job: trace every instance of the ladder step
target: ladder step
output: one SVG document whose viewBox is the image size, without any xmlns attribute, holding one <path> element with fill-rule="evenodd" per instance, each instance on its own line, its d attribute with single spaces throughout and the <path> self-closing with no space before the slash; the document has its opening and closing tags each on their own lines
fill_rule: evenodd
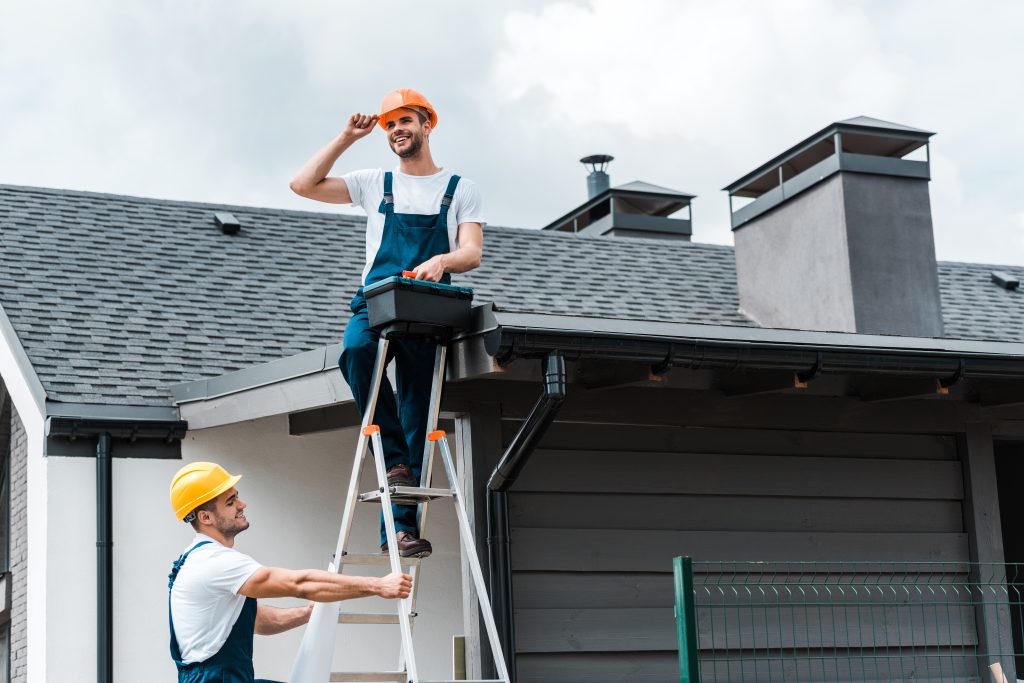
<svg viewBox="0 0 1024 683">
<path fill-rule="evenodd" d="M 406 505 L 418 504 L 423 501 L 446 497 L 450 499 L 453 495 L 452 489 L 395 486 L 390 486 L 390 490 L 392 503 Z M 358 501 L 363 502 L 379 503 L 382 495 L 379 490 L 373 490 L 359 495 Z"/>
<path fill-rule="evenodd" d="M 343 613 L 339 613 L 338 624 L 400 624 L 399 616 L 395 614 L 359 613 Z M 414 618 L 417 616 L 414 612 L 409 618 Z"/>
<path fill-rule="evenodd" d="M 390 566 L 390 560 L 388 554 L 344 554 L 339 564 L 343 565 L 368 566 Z M 419 566 L 422 558 L 414 558 L 400 557 L 400 563 L 402 567 Z"/>
<path fill-rule="evenodd" d="M 388 682 L 407 683 L 407 673 L 403 671 L 386 671 L 384 672 L 332 672 L 329 679 L 331 683 L 343 683 L 347 682 L 356 683 L 367 683 Z"/>
</svg>

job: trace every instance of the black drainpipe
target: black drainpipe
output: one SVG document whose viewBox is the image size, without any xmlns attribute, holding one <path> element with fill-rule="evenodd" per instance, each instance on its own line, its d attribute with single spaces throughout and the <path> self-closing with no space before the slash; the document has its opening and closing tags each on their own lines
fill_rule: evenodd
<svg viewBox="0 0 1024 683">
<path fill-rule="evenodd" d="M 536 446 L 555 417 L 566 396 L 567 381 L 564 357 L 557 350 L 546 355 L 543 366 L 543 392 L 500 459 L 488 482 L 487 511 L 487 535 L 491 606 L 510 677 L 512 683 L 516 681 L 514 620 L 511 569 L 509 547 L 509 530 L 507 492 L 516 480 Z"/>
<path fill-rule="evenodd" d="M 112 519 L 112 441 L 110 433 L 102 433 L 97 437 L 96 450 L 97 570 L 97 683 L 111 683 L 113 679 L 113 645 L 112 628 L 113 624 Z"/>
</svg>

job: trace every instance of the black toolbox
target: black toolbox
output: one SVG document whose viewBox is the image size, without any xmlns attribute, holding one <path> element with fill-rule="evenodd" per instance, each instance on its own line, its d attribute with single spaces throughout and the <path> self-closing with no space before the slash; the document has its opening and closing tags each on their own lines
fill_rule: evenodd
<svg viewBox="0 0 1024 683">
<path fill-rule="evenodd" d="M 393 276 L 365 287 L 363 293 L 367 303 L 369 325 L 374 328 L 407 324 L 408 331 L 428 331 L 432 329 L 454 331 L 469 329 L 470 323 L 473 289 L 397 276 Z"/>
</svg>

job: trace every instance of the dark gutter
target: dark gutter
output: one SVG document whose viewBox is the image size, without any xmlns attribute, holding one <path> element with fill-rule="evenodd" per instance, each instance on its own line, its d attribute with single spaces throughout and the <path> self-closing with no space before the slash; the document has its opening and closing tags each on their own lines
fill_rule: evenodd
<svg viewBox="0 0 1024 683">
<path fill-rule="evenodd" d="M 510 683 L 516 683 L 514 617 L 507 492 L 512 486 L 564 401 L 567 391 L 567 380 L 565 360 L 557 350 L 545 355 L 543 370 L 543 392 L 500 459 L 488 482 L 487 511 L 487 536 L 491 607 L 510 678 Z"/>
<path fill-rule="evenodd" d="M 111 420 L 98 418 L 51 416 L 46 419 L 46 438 L 74 440 L 95 438 L 96 475 L 97 567 L 97 683 L 113 683 L 113 608 L 112 471 L 113 439 L 119 439 L 131 443 L 141 440 L 152 440 L 165 442 L 180 441 L 187 431 L 187 423 L 180 421 L 136 420 Z"/>
<path fill-rule="evenodd" d="M 485 349 L 503 365 L 517 358 L 541 358 L 552 349 L 558 349 L 567 359 L 596 358 L 648 363 L 659 368 L 677 367 L 696 369 L 790 370 L 798 373 L 817 372 L 943 377 L 959 373 L 962 378 L 1024 379 L 1024 355 L 970 350 L 971 343 L 949 339 L 951 348 L 938 348 L 940 340 L 934 340 L 936 348 L 897 347 L 898 337 L 892 338 L 893 347 L 848 344 L 836 345 L 817 343 L 812 338 L 802 342 L 793 341 L 716 339 L 707 338 L 677 339 L 616 332 L 564 329 L 541 329 L 504 324 L 486 334 Z M 1024 350 L 1022 345 L 1001 344 L 1006 347 Z"/>
</svg>

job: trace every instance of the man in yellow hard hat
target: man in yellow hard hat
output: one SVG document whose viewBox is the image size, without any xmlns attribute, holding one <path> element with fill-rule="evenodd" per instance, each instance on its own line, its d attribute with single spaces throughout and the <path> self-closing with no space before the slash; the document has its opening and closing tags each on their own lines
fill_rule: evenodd
<svg viewBox="0 0 1024 683">
<path fill-rule="evenodd" d="M 362 287 L 411 270 L 418 279 L 450 283 L 450 273 L 462 273 L 477 267 L 481 261 L 484 219 L 479 191 L 473 182 L 435 164 L 431 153 L 430 136 L 439 123 L 436 110 L 421 93 L 404 87 L 386 95 L 379 114 L 352 114 L 342 131 L 302 167 L 290 184 L 293 191 L 305 197 L 329 203 L 350 203 L 367 211 L 366 256 L 361 285 L 350 305 L 352 316 L 344 332 L 344 350 L 338 362 L 360 412 L 365 413 L 379 333 L 369 327 Z M 385 374 L 374 415 L 380 429 L 389 484 L 400 486 L 419 486 L 435 348 L 435 343 L 403 337 L 393 340 L 388 350 L 396 360 L 397 399 Z M 400 159 L 394 172 L 377 169 L 354 171 L 338 177 L 327 177 L 336 161 L 356 141 L 370 134 L 378 126 L 385 131 L 390 148 Z M 430 542 L 418 537 L 415 506 L 393 506 L 400 554 L 406 557 L 421 557 L 431 554 Z M 387 548 L 382 524 L 381 537 L 382 550 Z"/>
<path fill-rule="evenodd" d="M 255 683 L 252 657 L 254 634 L 268 635 L 283 632 L 308 622 L 312 607 L 278 608 L 256 603 L 258 598 L 295 597 L 318 602 L 331 602 L 374 595 L 386 598 L 407 598 L 411 588 L 411 576 L 395 573 L 381 578 L 347 576 L 320 570 L 292 570 L 262 566 L 252 558 L 234 549 L 234 537 L 250 526 L 244 514 L 247 504 L 239 497 L 236 485 L 242 476 L 233 476 L 215 463 L 197 462 L 183 466 L 173 478 L 170 488 L 171 505 L 177 518 L 191 524 L 197 535 L 173 564 L 169 579 L 170 652 L 178 670 L 178 683 Z"/>
</svg>

